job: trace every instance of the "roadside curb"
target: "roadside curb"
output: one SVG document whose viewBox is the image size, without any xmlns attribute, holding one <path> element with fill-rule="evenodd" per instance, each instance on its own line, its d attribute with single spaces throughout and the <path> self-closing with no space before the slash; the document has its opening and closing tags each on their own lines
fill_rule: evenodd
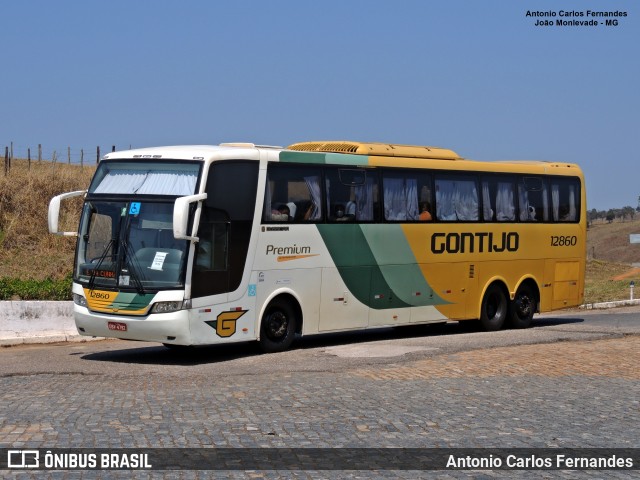
<svg viewBox="0 0 640 480">
<path fill-rule="evenodd" d="M 605 302 L 581 305 L 579 308 L 588 310 L 597 309 L 606 309 L 627 306 L 633 306 L 640 305 L 640 299 L 635 299 L 633 300 L 625 300 L 609 302 Z"/>
<path fill-rule="evenodd" d="M 22 345 L 31 345 L 57 343 L 81 343 L 100 340 L 105 340 L 105 338 L 99 337 L 90 337 L 78 335 L 49 335 L 22 337 L 0 338 L 0 348 Z"/>
</svg>

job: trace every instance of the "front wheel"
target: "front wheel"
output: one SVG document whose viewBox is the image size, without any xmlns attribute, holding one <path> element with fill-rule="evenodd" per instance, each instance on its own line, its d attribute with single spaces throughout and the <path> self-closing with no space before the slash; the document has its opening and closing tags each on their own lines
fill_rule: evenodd
<svg viewBox="0 0 640 480">
<path fill-rule="evenodd" d="M 481 309 L 481 314 L 480 321 L 483 327 L 487 331 L 498 331 L 503 325 L 507 316 L 508 306 L 507 300 L 504 291 L 499 285 L 494 284 L 489 286 L 483 298 Z"/>
<path fill-rule="evenodd" d="M 276 299 L 269 305 L 262 318 L 260 330 L 260 347 L 266 353 L 272 353 L 287 350 L 291 345 L 295 337 L 296 323 L 296 319 L 295 312 L 290 303 L 283 300 Z"/>
<path fill-rule="evenodd" d="M 511 328 L 520 329 L 529 327 L 536 309 L 537 300 L 534 291 L 527 285 L 523 284 L 518 289 L 515 295 L 514 300 L 510 303 L 508 323 Z"/>
</svg>

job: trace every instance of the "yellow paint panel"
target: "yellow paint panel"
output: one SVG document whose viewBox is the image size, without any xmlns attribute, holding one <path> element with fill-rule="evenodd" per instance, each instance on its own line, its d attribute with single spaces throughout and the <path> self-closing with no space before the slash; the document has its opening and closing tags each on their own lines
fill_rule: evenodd
<svg viewBox="0 0 640 480">
<path fill-rule="evenodd" d="M 556 263 L 555 270 L 555 282 L 570 281 L 576 281 L 579 277 L 579 263 L 575 261 L 567 262 L 561 261 Z"/>
<path fill-rule="evenodd" d="M 111 312 L 114 310 L 111 306 L 118 294 L 118 292 L 108 291 L 94 290 L 90 290 L 85 288 L 84 291 L 88 306 L 90 310 L 99 311 L 106 311 Z"/>
</svg>

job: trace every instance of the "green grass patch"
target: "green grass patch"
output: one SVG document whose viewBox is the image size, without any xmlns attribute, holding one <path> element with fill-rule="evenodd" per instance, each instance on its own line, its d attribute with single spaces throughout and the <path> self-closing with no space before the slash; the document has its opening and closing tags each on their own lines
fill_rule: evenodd
<svg viewBox="0 0 640 480">
<path fill-rule="evenodd" d="M 13 278 L 0 278 L 0 300 L 72 300 L 72 295 L 71 291 L 72 285 L 72 281 L 71 274 L 65 278 L 58 280 L 51 279 L 37 280 L 24 280 Z"/>
</svg>

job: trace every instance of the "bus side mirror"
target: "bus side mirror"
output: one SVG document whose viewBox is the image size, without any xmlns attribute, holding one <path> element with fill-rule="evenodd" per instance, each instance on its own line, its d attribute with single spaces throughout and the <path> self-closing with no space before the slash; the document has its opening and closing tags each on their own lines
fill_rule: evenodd
<svg viewBox="0 0 640 480">
<path fill-rule="evenodd" d="M 188 235 L 187 230 L 188 226 L 190 205 L 193 203 L 198 202 L 207 198 L 207 193 L 187 196 L 177 198 L 174 205 L 173 222 L 173 233 L 175 238 L 179 240 L 188 240 L 198 242 L 198 237 Z M 194 220 L 194 232 L 197 227 L 197 220 L 200 218 L 198 214 Z"/>
<path fill-rule="evenodd" d="M 77 232 L 59 232 L 58 229 L 60 205 L 62 200 L 83 195 L 88 191 L 83 190 L 79 191 L 70 192 L 58 195 L 52 198 L 49 204 L 48 215 L 48 227 L 50 233 L 63 236 L 78 236 Z"/>
</svg>

